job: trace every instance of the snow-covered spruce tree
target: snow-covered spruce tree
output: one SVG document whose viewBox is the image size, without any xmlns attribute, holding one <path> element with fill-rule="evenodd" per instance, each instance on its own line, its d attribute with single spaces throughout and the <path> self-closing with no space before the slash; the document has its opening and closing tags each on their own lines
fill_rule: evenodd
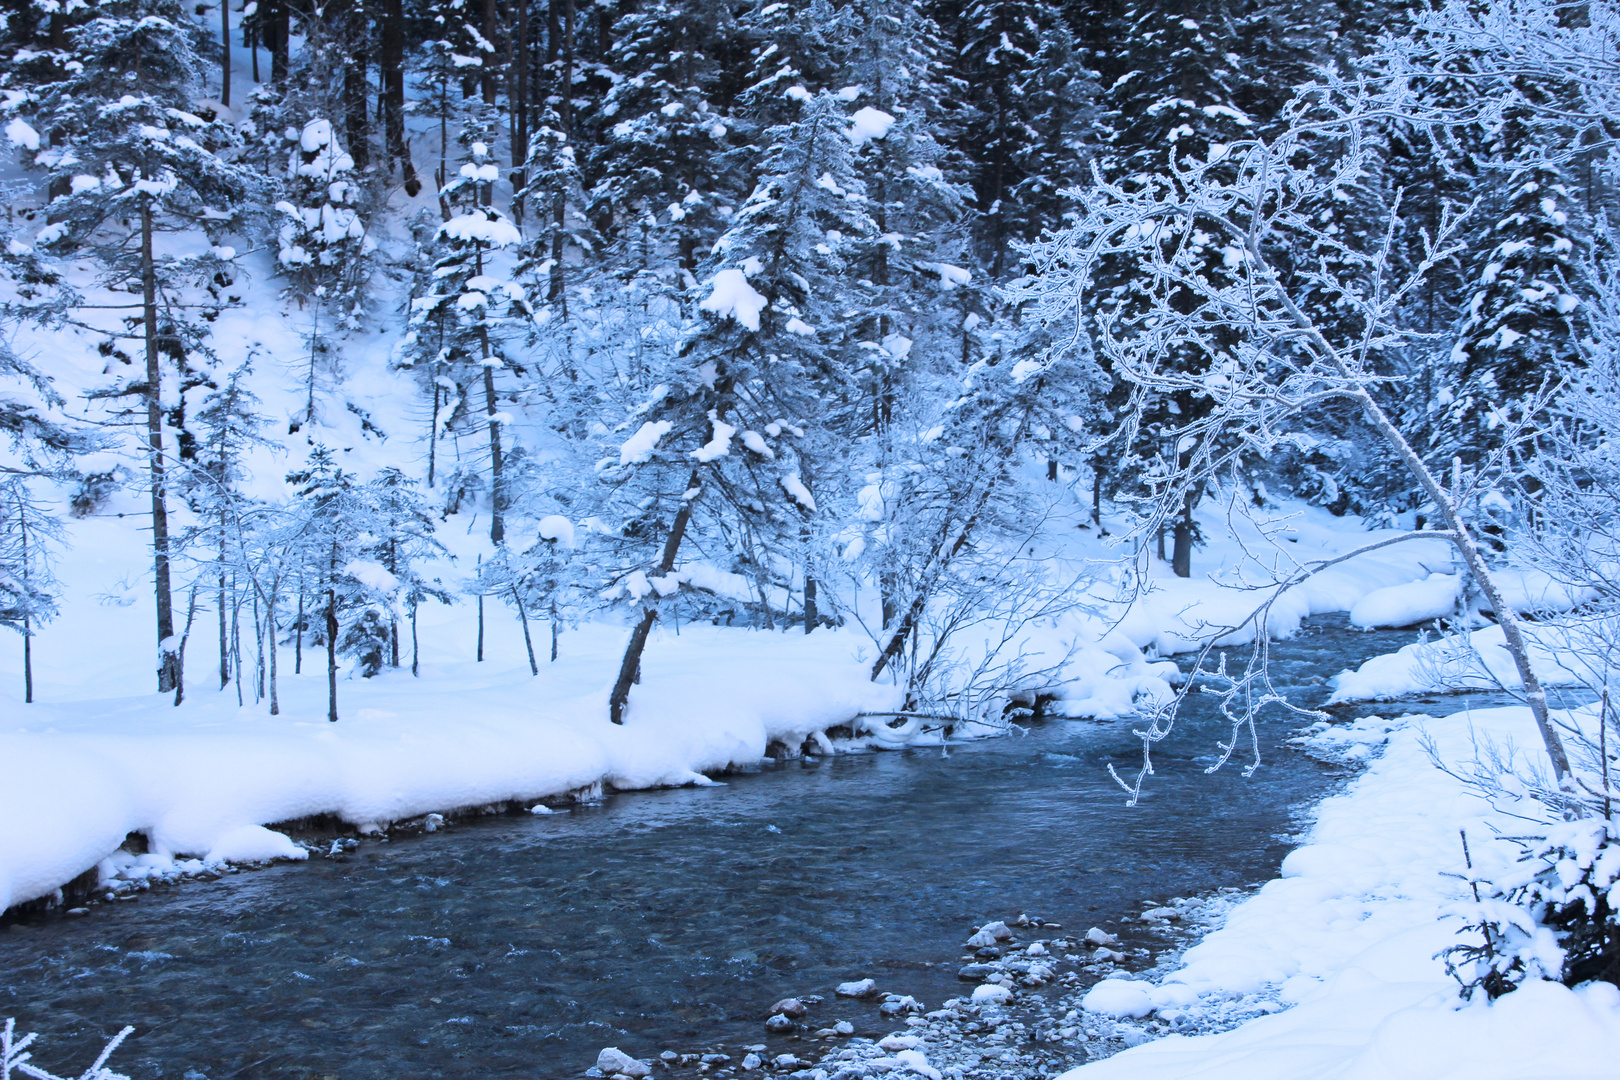
<svg viewBox="0 0 1620 1080">
<path fill-rule="evenodd" d="M 276 208 L 277 267 L 289 282 L 289 294 L 309 312 L 310 328 L 305 340 L 307 349 L 305 423 L 313 423 L 317 375 L 322 359 L 333 355 L 332 332 L 358 329 L 364 308 L 369 253 L 374 249 L 361 208 L 364 192 L 352 158 L 338 143 L 331 121 L 316 117 L 297 129 L 288 127 L 286 171 Z"/>
<path fill-rule="evenodd" d="M 23 635 L 24 703 L 33 703 L 32 640 L 34 629 L 53 618 L 57 611 L 55 590 L 60 586 L 52 574 L 53 551 L 63 543 L 62 525 L 31 492 L 27 478 L 13 475 L 0 482 L 0 624 Z"/>
<path fill-rule="evenodd" d="M 217 249 L 201 243 L 197 255 L 185 258 L 159 255 L 153 239 L 158 232 L 203 231 L 214 241 L 229 228 L 257 184 L 249 170 L 232 164 L 220 153 L 237 145 L 234 131 L 193 111 L 205 64 L 196 52 L 197 28 L 182 7 L 171 0 L 110 0 L 97 6 L 97 15 L 71 33 L 66 77 L 17 100 L 32 129 L 51 132 L 52 146 L 14 128 L 28 151 L 29 163 L 65 192 L 51 201 L 38 244 L 56 250 L 89 250 L 103 263 L 105 286 L 139 291 L 141 319 L 136 337 L 144 345 L 145 363 L 106 395 L 143 397 L 152 504 L 159 689 L 173 689 L 177 677 L 170 581 L 163 381 L 164 357 L 181 364 L 205 332 L 180 306 L 178 291 L 219 274 L 230 274 Z"/>
<path fill-rule="evenodd" d="M 1127 41 L 1138 74 L 1111 87 L 1109 103 L 1115 114 L 1117 169 L 1121 187 L 1139 191 L 1145 200 L 1174 196 L 1184 170 L 1220 171 L 1225 148 L 1251 131 L 1254 122 L 1236 105 L 1247 77 L 1228 55 L 1226 29 L 1235 19 L 1231 4 L 1216 4 L 1189 18 L 1177 0 L 1157 0 L 1134 7 Z M 1212 399 L 1194 388 L 1231 345 L 1230 334 L 1218 327 L 1202 338 L 1175 340 L 1176 353 L 1162 361 L 1187 373 L 1184 387 L 1131 385 L 1132 401 L 1115 401 L 1116 410 L 1130 411 L 1134 422 L 1121 427 L 1113 452 L 1119 481 L 1147 499 L 1161 556 L 1165 531 L 1173 531 L 1172 566 L 1177 576 L 1188 577 L 1198 533 L 1193 511 L 1205 492 L 1199 484 L 1181 490 L 1182 504 L 1169 512 L 1160 496 L 1167 480 L 1212 442 L 1209 452 L 1223 453 L 1234 444 L 1224 428 L 1200 422 L 1211 414 Z M 1208 224 L 1188 218 L 1176 222 L 1176 232 L 1162 237 L 1192 280 L 1187 289 L 1173 282 L 1170 303 L 1185 313 L 1198 307 L 1198 283 L 1231 281 L 1228 246 Z M 1135 264 L 1127 257 L 1101 276 L 1093 300 L 1109 309 L 1108 318 L 1146 319 L 1158 296 L 1140 288 Z"/>
<path fill-rule="evenodd" d="M 1340 83 L 1301 92 L 1271 138 L 1243 138 L 1216 155 L 1175 157 L 1170 176 L 1154 181 L 1103 184 L 1084 193 L 1080 222 L 1029 252 L 1041 272 L 1021 294 L 1065 337 L 1092 332 L 1114 373 L 1137 390 L 1127 429 L 1143 425 L 1152 396 L 1199 398 L 1199 410 L 1184 410 L 1167 436 L 1176 452 L 1155 494 L 1159 515 L 1179 512 L 1193 493 L 1219 480 L 1243 490 L 1241 461 L 1291 440 L 1300 415 L 1333 400 L 1353 403 L 1434 504 L 1441 527 L 1395 538 L 1446 538 L 1496 614 L 1556 777 L 1571 772 L 1563 740 L 1548 719 L 1546 699 L 1517 616 L 1502 596 L 1463 507 L 1380 406 L 1369 343 L 1409 341 L 1403 307 L 1429 267 L 1457 253 L 1457 220 L 1447 217 L 1414 275 L 1393 277 L 1389 244 L 1370 251 L 1341 250 L 1339 260 L 1297 265 L 1285 276 L 1277 259 L 1320 237 L 1319 216 L 1366 165 L 1362 134 L 1389 115 L 1418 112 L 1409 81 L 1395 80 L 1381 87 Z M 1256 703 L 1286 702 L 1271 691 L 1265 670 L 1265 623 L 1271 600 L 1321 567 L 1308 566 L 1282 578 L 1243 623 L 1260 628 L 1251 660 L 1242 672 L 1207 672 L 1232 704 L 1233 738 L 1222 746 L 1231 755 L 1246 725 L 1252 737 Z M 1138 294 L 1130 305 L 1093 306 L 1092 293 L 1103 262 L 1134 266 Z M 1359 318 L 1324 324 L 1298 302 L 1303 293 L 1343 295 Z M 1144 767 L 1133 783 L 1121 782 L 1135 799 L 1150 770 L 1152 745 L 1170 733 L 1179 697 L 1143 731 Z M 1340 154 L 1330 161 L 1313 160 L 1302 143 L 1331 129 L 1339 133 Z M 1194 669 L 1200 673 L 1214 642 L 1234 628 L 1212 628 Z M 1207 367 L 1190 369 L 1179 361 L 1190 352 L 1210 357 Z M 1209 252 L 1221 252 L 1226 274 L 1207 273 Z M 1360 264 L 1355 277 L 1337 273 L 1334 267 Z"/>
<path fill-rule="evenodd" d="M 1578 356 L 1580 302 L 1575 292 L 1586 247 L 1578 200 L 1565 168 L 1525 145 L 1523 119 L 1509 120 L 1501 139 L 1520 144 L 1519 152 L 1534 155 L 1524 167 L 1485 175 L 1502 183 L 1507 197 L 1484 202 L 1478 249 L 1468 261 L 1473 281 L 1460 329 L 1443 376 L 1450 400 L 1436 403 L 1443 420 L 1435 425 L 1466 465 L 1499 470 L 1500 433 L 1512 428 L 1510 418 L 1535 407 L 1539 393 L 1567 374 Z"/>
<path fill-rule="evenodd" d="M 436 580 L 424 577 L 418 564 L 421 559 L 445 556 L 444 548 L 435 537 L 436 521 L 412 480 L 397 468 L 390 466 L 381 470 L 369 486 L 377 523 L 365 552 L 369 560 L 381 566 L 399 584 L 395 591 L 398 603 L 404 606 L 410 623 L 412 648 L 411 668 L 413 676 L 419 672 L 417 625 L 418 607 L 429 598 L 448 604 L 451 597 Z M 400 634 L 397 616 L 390 610 L 388 626 L 388 662 L 390 667 L 400 667 Z"/>
<path fill-rule="evenodd" d="M 595 167 L 600 178 L 591 191 L 592 217 L 609 223 L 615 261 L 624 271 L 662 260 L 664 247 L 673 246 L 678 264 L 689 271 L 725 228 L 718 209 L 732 202 L 735 180 L 723 157 L 729 121 L 714 100 L 724 89 L 724 48 L 739 32 L 731 6 L 716 0 L 676 3 L 664 0 L 620 16 L 607 63 L 618 77 L 602 104 L 603 144 L 595 153 Z"/>
<path fill-rule="evenodd" d="M 425 275 L 411 304 L 410 331 L 404 350 L 433 389 L 435 404 L 434 439 L 442 432 L 440 393 L 446 380 L 459 400 L 467 403 L 474 393 L 481 392 L 484 407 L 480 418 L 488 437 L 492 542 L 500 544 L 505 536 L 504 514 L 508 495 L 504 488 L 501 426 L 510 422 L 510 414 L 501 409 L 495 374 L 508 368 L 507 342 L 534 324 L 525 288 L 513 278 L 512 256 L 522 237 L 507 216 L 491 204 L 490 190 L 499 176 L 487 143 L 472 142 L 456 178 L 443 188 L 444 205 L 455 210 L 436 232 L 431 271 Z M 459 418 L 472 424 L 470 409 Z"/>
<path fill-rule="evenodd" d="M 523 169 L 525 185 L 516 198 L 533 211 L 533 221 L 521 251 L 517 274 L 543 293 L 547 305 L 540 314 L 541 320 L 549 322 L 552 317 L 568 321 L 568 272 L 571 261 L 587 262 L 596 247 L 594 232 L 586 215 L 586 199 L 575 146 L 567 137 L 555 112 L 547 109 L 530 139 L 528 156 Z"/>
<path fill-rule="evenodd" d="M 297 556 L 303 568 L 304 588 L 320 607 L 322 619 L 319 637 L 326 647 L 328 682 L 328 720 L 336 723 L 338 658 L 340 653 L 355 659 L 362 673 L 369 677 L 381 669 L 388 644 L 388 625 L 398 581 L 377 563 L 367 558 L 366 543 L 378 533 L 379 521 L 371 490 L 337 466 L 332 451 L 318 443 L 311 451 L 307 467 L 289 474 L 288 482 L 297 486 Z"/>
<path fill-rule="evenodd" d="M 454 179 L 450 166 L 455 140 L 472 115 L 482 115 L 483 106 L 470 100 L 472 82 L 493 59 L 494 47 L 476 28 L 469 0 L 431 0 L 427 9 L 428 36 L 422 41 L 414 68 L 423 96 L 411 105 L 413 113 L 431 118 L 437 129 L 438 166 L 435 171 L 435 186 L 440 190 L 441 212 L 447 220 L 451 212 L 442 190 Z M 476 124 L 482 141 L 493 143 L 493 123 Z"/>
<path fill-rule="evenodd" d="M 205 397 L 191 424 L 198 443 L 176 483 L 197 521 L 181 535 L 180 548 L 212 548 L 218 636 L 220 689 L 230 682 L 233 655 L 240 661 L 240 608 L 249 583 L 240 572 L 246 560 L 241 548 L 241 523 L 253 513 L 239 487 L 246 476 L 245 456 L 264 441 L 258 399 L 245 384 L 252 369 L 246 365 L 233 372 L 218 389 Z M 258 632 L 259 654 L 263 655 L 263 634 Z M 254 623 L 257 632 L 261 624 L 256 613 Z"/>
<path fill-rule="evenodd" d="M 649 375 L 649 398 L 626 421 L 635 431 L 619 450 L 617 465 L 603 470 L 621 505 L 615 585 L 638 616 L 610 699 L 610 719 L 621 723 L 648 636 L 659 615 L 661 597 L 675 597 L 683 579 L 676 563 L 689 532 L 703 545 L 712 538 L 747 561 L 757 581 L 769 571 L 773 554 L 802 564 L 805 534 L 814 529 L 819 485 L 839 483 L 840 431 L 848 427 L 857 398 L 840 316 L 851 300 L 846 261 L 851 250 L 874 232 L 854 170 L 844 103 L 834 92 L 807 95 L 798 120 L 770 128 L 759 184 L 702 268 L 697 297 L 701 320 L 665 369 Z M 806 629 L 816 622 L 813 581 L 806 581 Z"/>
</svg>

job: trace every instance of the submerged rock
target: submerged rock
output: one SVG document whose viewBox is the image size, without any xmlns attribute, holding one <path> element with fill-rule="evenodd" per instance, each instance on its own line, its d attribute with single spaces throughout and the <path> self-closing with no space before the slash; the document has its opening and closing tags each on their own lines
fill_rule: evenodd
<svg viewBox="0 0 1620 1080">
<path fill-rule="evenodd" d="M 766 1020 L 765 1025 L 768 1031 L 777 1034 L 785 1034 L 796 1029 L 797 1025 L 793 1020 L 786 1016 L 779 1013 L 771 1016 Z"/>
</svg>

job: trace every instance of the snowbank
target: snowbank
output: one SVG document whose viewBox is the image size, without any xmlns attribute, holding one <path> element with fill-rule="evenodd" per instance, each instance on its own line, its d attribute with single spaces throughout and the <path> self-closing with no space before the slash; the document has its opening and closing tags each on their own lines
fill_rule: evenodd
<svg viewBox="0 0 1620 1080">
<path fill-rule="evenodd" d="M 896 707 L 895 689 L 870 683 L 854 636 L 829 632 L 810 636 L 689 628 L 653 641 L 624 727 L 607 722 L 606 690 L 623 632 L 602 628 L 588 653 L 534 680 L 521 670 L 469 671 L 426 685 L 401 672 L 341 685 L 348 703 L 339 724 L 274 717 L 194 689 L 199 705 L 175 711 L 164 697 L 33 707 L 22 731 L 0 735 L 0 908 L 49 893 L 107 857 L 132 830 L 146 833 L 154 856 L 256 861 L 299 855 L 287 838 L 259 826 L 326 812 L 366 829 L 433 811 L 557 795 L 601 782 L 625 790 L 704 782 L 703 772 L 761 760 L 774 740 L 793 745 L 864 710 Z M 288 716 L 315 716 L 323 675 L 283 680 Z"/>
<path fill-rule="evenodd" d="M 1463 1005 L 1435 953 L 1455 941 L 1462 920 L 1449 912 L 1467 898 L 1455 874 L 1464 870 L 1459 830 L 1467 830 L 1477 867 L 1511 862 L 1513 848 L 1491 841 L 1492 825 L 1510 834 L 1523 829 L 1431 765 L 1419 738 L 1426 729 L 1449 761 L 1471 755 L 1470 729 L 1533 746 L 1537 737 L 1527 709 L 1486 710 L 1437 720 L 1415 716 L 1392 724 L 1371 718 L 1329 743 L 1388 741 L 1384 753 L 1342 793 L 1323 802 L 1308 842 L 1285 859 L 1280 876 L 1230 912 L 1225 925 L 1190 950 L 1162 986 L 1099 984 L 1097 1011 L 1116 1016 L 1140 1015 L 1146 1003 L 1171 1023 L 1248 994 L 1291 1007 L 1216 1035 L 1171 1035 L 1065 1074 L 1066 1080 L 1325 1080 L 1331 1078 L 1514 1080 L 1533 1077 L 1596 1078 L 1614 1075 L 1614 1047 L 1620 1044 L 1620 991 L 1606 984 L 1576 989 L 1536 983 L 1491 1004 Z"/>
<path fill-rule="evenodd" d="M 1493 625 L 1470 633 L 1467 644 L 1453 637 L 1416 642 L 1393 653 L 1371 658 L 1353 672 L 1346 671 L 1335 677 L 1332 703 L 1387 699 L 1415 693 L 1430 693 L 1442 690 L 1492 690 L 1519 687 L 1519 677 L 1499 626 Z M 1568 686 L 1590 678 L 1571 668 L 1579 668 L 1561 634 L 1549 628 L 1521 624 L 1536 672 L 1545 686 Z"/>
</svg>

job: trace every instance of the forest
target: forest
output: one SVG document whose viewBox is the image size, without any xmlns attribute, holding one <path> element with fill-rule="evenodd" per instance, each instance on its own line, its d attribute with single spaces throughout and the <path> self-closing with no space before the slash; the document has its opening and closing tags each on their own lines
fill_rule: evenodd
<svg viewBox="0 0 1620 1080">
<path fill-rule="evenodd" d="M 472 807 L 708 783 L 736 766 L 1016 734 L 1041 719 L 1127 720 L 1132 754 L 1093 762 L 1138 810 L 1184 716 L 1209 708 L 1216 746 L 1199 768 L 1252 774 L 1274 756 L 1272 719 L 1313 726 L 1297 739 L 1388 746 L 1406 787 L 1488 803 L 1405 864 L 1470 882 L 1469 943 L 1438 953 L 1467 999 L 1508 1000 L 1521 985 L 1618 983 L 1620 716 L 1608 703 L 1619 633 L 1620 264 L 1609 221 L 1620 162 L 1620 8 L 1608 0 L 1013 0 L 0 0 L 0 232 L 0 676 L 18 806 L 54 775 L 94 789 L 97 764 L 52 764 L 59 730 L 111 755 L 130 794 L 88 800 L 58 835 L 29 812 L 0 844 L 0 906 L 47 901 L 87 873 L 116 893 L 139 856 L 167 868 L 343 855 L 265 828 L 327 814 L 366 834 Z M 1324 708 L 1460 690 L 1508 695 L 1520 711 L 1470 728 L 1466 746 Z M 1319 705 L 1272 677 L 1272 645 L 1340 619 L 1331 634 L 1428 627 L 1413 645 L 1321 664 Z M 1469 829 L 1510 830 L 1516 814 L 1537 823 L 1502 859 L 1469 848 Z M 273 745 L 205 740 L 232 723 Z M 197 786 L 209 772 L 239 778 L 233 793 Z"/>
</svg>

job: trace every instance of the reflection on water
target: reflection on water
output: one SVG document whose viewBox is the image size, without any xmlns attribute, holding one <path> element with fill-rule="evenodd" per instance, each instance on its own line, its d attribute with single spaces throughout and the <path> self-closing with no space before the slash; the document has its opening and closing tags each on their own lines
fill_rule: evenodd
<svg viewBox="0 0 1620 1080">
<path fill-rule="evenodd" d="M 1278 745 L 1299 723 L 1280 716 L 1262 730 L 1268 764 L 1250 781 L 1234 768 L 1206 777 L 1219 730 L 1195 695 L 1181 733 L 1157 753 L 1157 773 L 1141 806 L 1127 810 L 1104 765 L 1132 766 L 1138 751 L 1128 723 L 1052 722 L 1015 737 L 959 746 L 794 762 L 731 778 L 724 787 L 619 795 L 563 815 L 494 817 L 428 836 L 364 844 L 346 861 L 313 860 L 147 894 L 76 919 L 49 917 L 0 935 L 0 1014 L 50 1036 L 36 1059 L 47 1068 L 81 1060 L 95 1038 L 128 1022 L 138 1028 L 112 1064 L 134 1077 L 317 1077 L 578 1076 L 605 1044 L 639 1055 L 767 1041 L 761 1024 L 770 1003 L 791 994 L 827 994 L 812 1022 L 848 1018 L 864 1033 L 890 1030 L 871 1005 L 831 999 L 837 981 L 872 976 L 882 989 L 917 995 L 931 1008 L 966 989 L 954 976 L 971 924 L 1026 912 L 1080 931 L 1093 924 L 1129 931 L 1117 921 L 1145 901 L 1256 883 L 1274 873 L 1298 808 L 1324 792 L 1334 774 Z M 1303 635 L 1274 647 L 1274 672 L 1309 704 L 1326 696 L 1319 679 L 1411 640 L 1410 633 L 1351 633 L 1320 619 Z"/>
</svg>

